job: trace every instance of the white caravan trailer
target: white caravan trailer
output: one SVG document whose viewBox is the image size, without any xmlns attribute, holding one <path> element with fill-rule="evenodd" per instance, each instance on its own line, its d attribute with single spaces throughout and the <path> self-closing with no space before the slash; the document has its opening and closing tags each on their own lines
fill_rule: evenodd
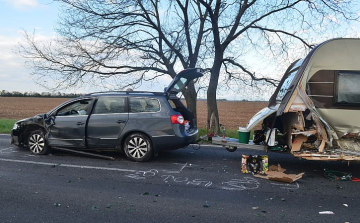
<svg viewBox="0 0 360 223">
<path fill-rule="evenodd" d="M 247 126 L 247 130 L 253 130 L 258 124 L 262 124 L 262 129 L 255 132 L 254 143 L 267 146 L 269 150 L 273 148 L 287 150 L 295 156 L 310 160 L 360 160 L 360 39 L 333 39 L 317 45 L 304 59 L 294 61 L 286 71 L 279 85 L 269 101 L 269 105 L 252 117 Z"/>
</svg>

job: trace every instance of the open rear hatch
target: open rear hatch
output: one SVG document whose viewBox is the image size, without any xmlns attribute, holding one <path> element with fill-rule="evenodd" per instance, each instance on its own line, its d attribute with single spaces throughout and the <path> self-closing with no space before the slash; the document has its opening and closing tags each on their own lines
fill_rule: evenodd
<svg viewBox="0 0 360 223">
<path fill-rule="evenodd" d="M 184 90 L 191 81 L 203 76 L 203 70 L 199 68 L 188 68 L 190 69 L 186 69 L 180 72 L 175 76 L 173 80 L 165 90 L 164 90 L 167 95 L 173 94 L 175 95 Z"/>
</svg>

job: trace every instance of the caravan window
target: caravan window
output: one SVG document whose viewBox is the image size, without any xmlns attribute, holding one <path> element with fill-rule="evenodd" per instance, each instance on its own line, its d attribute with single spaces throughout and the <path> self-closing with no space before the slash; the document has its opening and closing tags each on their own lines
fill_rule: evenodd
<svg viewBox="0 0 360 223">
<path fill-rule="evenodd" d="M 337 77 L 337 96 L 336 103 L 339 104 L 360 104 L 360 71 L 339 71 Z"/>
<path fill-rule="evenodd" d="M 289 69 L 289 72 L 285 74 L 286 78 L 281 86 L 276 98 L 277 101 L 281 101 L 289 91 L 290 93 L 292 89 L 290 89 L 292 83 L 298 71 L 304 60 L 302 59 L 298 61 L 293 66 L 293 67 Z"/>
</svg>

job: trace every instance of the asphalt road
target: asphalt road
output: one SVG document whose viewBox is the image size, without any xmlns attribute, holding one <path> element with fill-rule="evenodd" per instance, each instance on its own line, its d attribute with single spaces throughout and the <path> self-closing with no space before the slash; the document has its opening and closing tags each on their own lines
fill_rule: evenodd
<svg viewBox="0 0 360 223">
<path fill-rule="evenodd" d="M 27 150 L 8 145 L 11 138 L 7 135 L 0 135 L 0 222 L 359 222 L 360 190 L 360 182 L 327 180 L 323 175 L 323 168 L 351 172 L 354 177 L 360 178 L 360 163 L 332 162 L 321 162 L 300 160 L 286 154 L 268 153 L 270 166 L 280 163 L 282 167 L 287 169 L 286 173 L 306 172 L 301 179 L 291 184 L 280 183 L 254 177 L 250 174 L 241 174 L 241 154 L 266 154 L 245 149 L 239 149 L 232 154 L 221 147 L 210 146 L 192 147 L 162 154 L 146 163 L 137 163 L 128 161 L 123 154 L 107 153 L 101 154 L 115 157 L 115 161 L 87 157 L 60 152 L 56 152 L 47 156 L 33 156 Z M 331 211 L 335 214 L 318 214 L 324 211 Z"/>
</svg>

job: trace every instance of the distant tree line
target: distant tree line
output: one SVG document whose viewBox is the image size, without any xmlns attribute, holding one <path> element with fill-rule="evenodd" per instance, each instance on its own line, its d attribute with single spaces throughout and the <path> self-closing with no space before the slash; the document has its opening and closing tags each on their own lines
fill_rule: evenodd
<svg viewBox="0 0 360 223">
<path fill-rule="evenodd" d="M 23 92 L 15 91 L 9 92 L 11 91 L 2 90 L 0 93 L 0 97 L 42 97 L 61 98 L 74 98 L 80 96 L 84 94 L 75 93 L 71 93 L 53 92 L 40 92 L 42 93 L 34 92 Z"/>
</svg>

